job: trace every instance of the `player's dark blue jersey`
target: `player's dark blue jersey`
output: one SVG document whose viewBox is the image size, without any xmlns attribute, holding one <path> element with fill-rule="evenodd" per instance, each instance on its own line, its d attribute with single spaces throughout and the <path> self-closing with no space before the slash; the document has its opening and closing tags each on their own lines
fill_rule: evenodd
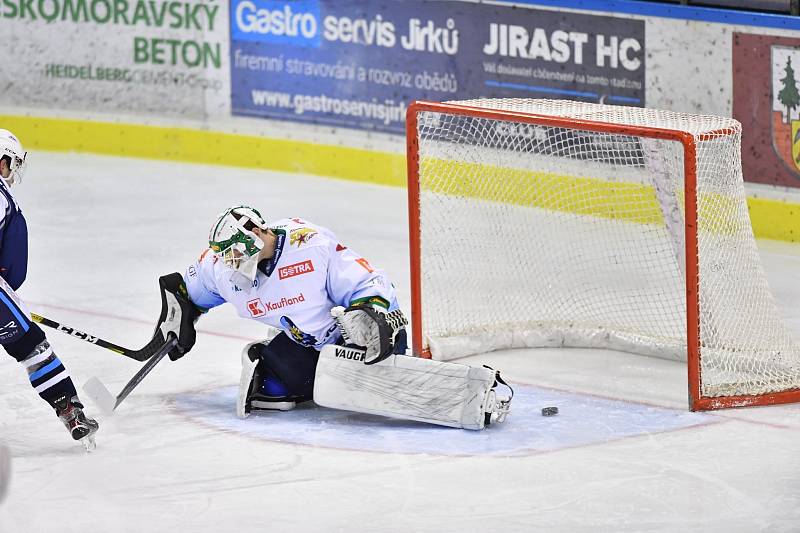
<svg viewBox="0 0 800 533">
<path fill-rule="evenodd" d="M 26 221 L 18 205 L 6 185 L 0 179 L 0 275 L 8 284 L 14 290 L 18 289 L 26 279 L 28 256 L 28 235 Z"/>
</svg>

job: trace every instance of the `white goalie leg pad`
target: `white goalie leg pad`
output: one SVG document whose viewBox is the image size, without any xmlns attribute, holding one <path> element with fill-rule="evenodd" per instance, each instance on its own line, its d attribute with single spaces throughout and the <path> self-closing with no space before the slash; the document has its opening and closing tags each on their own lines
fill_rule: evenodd
<svg viewBox="0 0 800 533">
<path fill-rule="evenodd" d="M 242 370 L 241 373 L 236 408 L 236 413 L 237 417 L 243 419 L 247 418 L 249 414 L 246 409 L 247 400 L 255 371 L 259 361 L 258 360 L 252 361 L 248 354 L 250 348 L 255 345 L 260 344 L 267 344 L 280 332 L 276 329 L 270 331 L 270 335 L 266 339 L 250 343 L 245 346 L 241 353 Z"/>
<path fill-rule="evenodd" d="M 501 422 L 500 409 L 508 413 L 509 402 L 498 402 L 494 388 L 496 372 L 489 368 L 437 361 L 401 355 L 393 355 L 375 365 L 364 365 L 364 350 L 328 345 L 321 351 L 315 377 L 314 402 L 325 407 L 412 420 L 465 429 L 478 430 L 485 428 L 487 413 Z"/>
</svg>

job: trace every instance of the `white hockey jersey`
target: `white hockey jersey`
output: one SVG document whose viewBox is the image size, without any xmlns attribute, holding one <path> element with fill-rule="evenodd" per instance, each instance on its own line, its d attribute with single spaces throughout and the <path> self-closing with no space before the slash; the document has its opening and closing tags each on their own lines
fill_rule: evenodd
<svg viewBox="0 0 800 533">
<path fill-rule="evenodd" d="M 209 250 L 205 251 L 194 265 L 189 266 L 184 276 L 190 298 L 198 307 L 211 308 L 227 302 L 235 307 L 239 316 L 252 319 L 282 330 L 297 343 L 320 350 L 324 345 L 336 342 L 341 337 L 329 310 L 336 306 L 348 306 L 355 302 L 377 297 L 389 303 L 389 311 L 398 308 L 395 289 L 383 271 L 372 267 L 366 259 L 342 244 L 330 230 L 297 218 L 279 220 L 268 225 L 278 237 L 275 253 L 271 259 L 266 274 L 259 269 L 256 279 L 250 283 Z"/>
</svg>

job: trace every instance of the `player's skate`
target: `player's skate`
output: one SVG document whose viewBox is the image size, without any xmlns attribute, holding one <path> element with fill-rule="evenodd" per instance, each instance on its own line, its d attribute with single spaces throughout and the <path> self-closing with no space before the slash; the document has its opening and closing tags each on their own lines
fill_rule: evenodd
<svg viewBox="0 0 800 533">
<path fill-rule="evenodd" d="M 94 420 L 87 417 L 83 411 L 83 405 L 76 395 L 70 399 L 66 397 L 59 399 L 56 403 L 56 413 L 70 432 L 73 439 L 81 442 L 88 452 L 94 450 L 96 446 L 94 436 L 99 428 L 99 424 Z"/>
</svg>

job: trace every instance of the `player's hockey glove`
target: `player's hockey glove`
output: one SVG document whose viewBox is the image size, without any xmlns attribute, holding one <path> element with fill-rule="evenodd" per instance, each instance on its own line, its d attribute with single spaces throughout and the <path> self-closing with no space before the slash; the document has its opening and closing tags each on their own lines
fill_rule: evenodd
<svg viewBox="0 0 800 533">
<path fill-rule="evenodd" d="M 190 300 L 182 277 L 178 272 L 159 277 L 159 284 L 161 292 L 162 307 L 155 334 L 160 334 L 166 342 L 169 332 L 174 333 L 178 340 L 178 344 L 169 354 L 170 359 L 175 361 L 191 350 L 195 343 L 196 339 L 195 323 L 202 313 Z"/>
<path fill-rule="evenodd" d="M 399 309 L 389 313 L 382 307 L 364 302 L 344 308 L 340 306 L 332 308 L 331 314 L 335 319 L 346 344 L 356 345 L 364 348 L 366 352 L 364 362 L 368 365 L 376 363 L 388 357 L 393 352 L 395 336 L 400 329 L 407 325 L 407 321 Z"/>
</svg>

